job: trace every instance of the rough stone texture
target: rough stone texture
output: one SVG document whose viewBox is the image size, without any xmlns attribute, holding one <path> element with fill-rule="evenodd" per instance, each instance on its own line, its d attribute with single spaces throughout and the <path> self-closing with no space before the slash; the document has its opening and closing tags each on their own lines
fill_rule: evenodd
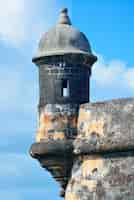
<svg viewBox="0 0 134 200">
<path fill-rule="evenodd" d="M 37 132 L 36 139 L 37 142 L 51 140 L 64 140 L 67 138 L 72 138 L 76 136 L 77 132 L 77 124 L 78 110 L 78 106 L 76 105 L 64 104 L 66 105 L 51 104 L 49 104 L 45 106 L 41 108 L 40 107 L 39 123 L 39 127 Z"/>
<path fill-rule="evenodd" d="M 134 200 L 134 99 L 120 99 L 106 102 L 92 103 L 82 105 L 80 109 L 78 123 L 78 135 L 74 142 L 74 162 L 73 166 L 72 173 L 66 192 L 65 200 Z"/>
<path fill-rule="evenodd" d="M 120 100 L 115 100 L 106 102 L 92 103 L 82 105 L 79 112 L 78 127 L 78 134 L 77 138 L 74 143 L 75 148 L 75 152 L 76 154 L 83 153 L 90 153 L 114 151 L 122 151 L 134 148 L 134 99 L 118 99 Z"/>
<path fill-rule="evenodd" d="M 92 65 L 96 62 L 97 57 L 92 54 L 90 44 L 84 34 L 72 26 L 70 19 L 67 13 L 67 9 L 63 9 L 60 14 L 60 17 L 57 25 L 45 34 L 43 36 L 40 41 L 38 50 L 36 55 L 32 60 L 39 68 L 40 95 L 39 108 L 39 127 L 37 132 L 36 143 L 32 145 L 30 152 L 31 156 L 39 160 L 42 167 L 46 168 L 61 185 L 63 189 L 61 195 L 63 196 L 67 185 L 65 200 L 134 200 L 134 99 L 124 99 L 105 102 L 82 104 L 89 101 L 89 83 Z M 68 89 L 68 96 L 63 95 L 63 89 Z M 78 120 L 78 109 L 81 104 Z M 65 87 L 64 81 L 67 83 Z"/>
<path fill-rule="evenodd" d="M 82 104 L 79 111 L 78 123 L 76 119 L 76 114 L 77 106 L 64 105 L 48 105 L 42 108 L 39 115 L 43 117 L 39 128 L 44 127 L 42 130 L 42 136 L 38 131 L 39 142 L 32 145 L 30 153 L 34 158 L 38 159 L 42 167 L 46 168 L 61 185 L 62 190 L 60 195 L 64 196 L 65 189 L 66 191 L 65 200 L 134 200 L 134 122 L 134 98 L 122 99 L 105 102 Z M 72 129 L 70 128 L 75 126 L 75 134 L 78 130 L 78 135 L 71 140 L 66 136 L 67 131 Z M 57 125 L 55 127 L 55 121 Z M 63 129 L 61 134 L 61 129 Z"/>
<path fill-rule="evenodd" d="M 67 55 L 65 56 L 54 56 L 51 58 L 45 60 L 43 64 L 39 64 L 39 83 L 40 95 L 39 106 L 42 107 L 42 105 L 51 104 L 82 104 L 87 103 L 89 100 L 89 83 L 91 72 L 91 66 L 88 64 L 82 63 L 85 61 L 80 57 L 82 56 L 72 56 Z M 63 84 L 64 80 L 68 82 L 68 87 L 69 95 L 66 97 L 64 97 L 63 92 Z"/>
<path fill-rule="evenodd" d="M 67 13 L 67 9 L 63 9 L 60 14 L 59 20 L 57 25 L 43 35 L 39 44 L 37 53 L 33 59 L 33 62 L 38 66 L 39 72 L 39 95 L 40 93 L 39 102 L 39 125 L 36 136 L 36 142 L 32 146 L 30 150 L 31 156 L 39 160 L 41 166 L 50 171 L 54 178 L 60 182 L 62 189 L 61 195 L 64 196 L 65 191 L 70 175 L 73 162 L 73 144 L 72 140 L 77 136 L 77 123 L 79 106 L 84 103 L 88 102 L 90 97 L 89 90 L 89 84 L 92 65 L 97 61 L 97 57 L 92 54 L 90 43 L 84 34 L 72 26 L 70 19 Z M 69 143 L 70 143 L 69 147 L 65 146 Z"/>
<path fill-rule="evenodd" d="M 134 198 L 134 152 L 126 152 L 122 153 L 115 153 L 99 155 L 91 156 L 86 155 L 80 156 L 77 158 L 74 164 L 72 172 L 72 176 L 69 182 L 69 184 L 66 191 L 66 200 L 122 200 L 133 200 Z"/>
</svg>

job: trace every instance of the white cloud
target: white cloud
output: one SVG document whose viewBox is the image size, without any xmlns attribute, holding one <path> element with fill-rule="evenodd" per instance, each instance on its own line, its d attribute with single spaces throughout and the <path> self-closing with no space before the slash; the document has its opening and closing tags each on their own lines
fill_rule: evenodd
<svg viewBox="0 0 134 200">
<path fill-rule="evenodd" d="M 28 30 L 25 30 L 26 25 L 27 26 L 26 22 L 27 12 L 27 8 L 29 8 L 29 1 L 25 0 L 0 0 L 0 6 L 1 4 L 0 13 L 0 33 L 1 39 L 7 42 L 10 42 L 15 45 L 22 42 L 25 38 L 25 32 Z"/>
<path fill-rule="evenodd" d="M 28 132 L 29 133 L 31 134 L 31 140 L 33 139 L 32 138 L 35 134 L 37 127 L 37 120 L 38 114 L 37 116 L 38 92 L 38 80 L 37 82 L 38 77 L 34 70 L 31 70 L 29 75 L 27 70 L 20 65 L 16 65 L 18 66 L 10 66 L 10 70 L 9 71 L 9 66 L 2 66 L 0 69 L 0 84 L 1 88 L 0 93 L 1 91 L 0 100 L 0 119 L 2 122 L 0 128 L 1 135 L 2 141 L 0 144 L 0 147 L 4 148 L 9 145 L 16 143 L 19 138 L 25 138 Z M 30 137 L 30 135 L 29 135 L 26 137 Z M 21 139 L 20 140 L 19 142 L 21 143 Z"/>
<path fill-rule="evenodd" d="M 110 88 L 117 90 L 121 89 L 122 91 L 123 87 L 127 95 L 128 90 L 134 93 L 134 67 L 129 67 L 124 61 L 118 60 L 114 60 L 114 59 L 108 62 L 104 60 L 105 59 L 101 56 L 98 56 L 98 62 L 94 65 L 93 70 L 92 79 L 95 83 L 97 88 L 98 86 L 101 87 L 105 89 L 107 88 L 112 89 Z M 118 92 L 120 93 L 119 90 Z"/>
<path fill-rule="evenodd" d="M 124 78 L 127 83 L 129 88 L 133 90 L 134 90 L 134 68 L 130 68 L 132 69 L 128 68 L 130 69 L 126 70 L 126 73 L 124 74 Z"/>
<path fill-rule="evenodd" d="M 45 28 L 46 27 L 50 26 L 51 22 L 55 17 L 55 13 L 54 12 L 56 8 L 57 2 L 54 0 L 45 0 L 47 1 L 39 0 L 40 1 L 32 0 L 0 0 L 0 6 L 1 4 L 0 11 L 0 39 L 8 44 L 10 44 L 17 47 L 24 43 L 26 41 L 32 40 L 33 37 L 35 41 L 35 37 L 39 36 L 39 35 Z"/>
<path fill-rule="evenodd" d="M 9 111 L 7 112 L 14 111 L 18 111 L 18 112 L 23 110 L 24 113 L 29 111 L 31 112 L 34 107 L 36 100 L 37 95 L 37 91 L 38 83 L 36 82 L 37 80 L 35 76 L 32 77 L 33 79 L 28 80 L 26 72 L 21 65 L 19 65 L 17 66 L 11 67 L 10 70 L 9 71 L 9 67 L 3 66 L 1 67 L 0 72 L 0 84 L 1 88 L 0 103 L 0 110 L 3 111 Z M 33 75 L 31 71 L 31 76 Z"/>
</svg>

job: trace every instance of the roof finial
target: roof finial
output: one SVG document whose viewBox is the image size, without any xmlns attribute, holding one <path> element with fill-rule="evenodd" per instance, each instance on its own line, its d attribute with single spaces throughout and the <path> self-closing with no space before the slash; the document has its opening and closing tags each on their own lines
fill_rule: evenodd
<svg viewBox="0 0 134 200">
<path fill-rule="evenodd" d="M 62 10 L 61 8 L 59 19 L 58 24 L 64 24 L 71 25 L 71 21 L 68 15 L 68 9 L 67 8 L 63 8 Z"/>
</svg>

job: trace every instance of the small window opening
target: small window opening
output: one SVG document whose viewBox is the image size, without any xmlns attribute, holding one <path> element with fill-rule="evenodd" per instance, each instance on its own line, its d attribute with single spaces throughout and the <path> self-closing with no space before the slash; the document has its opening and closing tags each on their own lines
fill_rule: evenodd
<svg viewBox="0 0 134 200">
<path fill-rule="evenodd" d="M 60 67 L 62 68 L 62 63 L 60 61 L 59 66 Z"/>
<path fill-rule="evenodd" d="M 64 68 L 66 65 L 66 63 L 65 62 L 61 62 L 58 64 L 60 68 Z"/>
<path fill-rule="evenodd" d="M 63 80 L 62 81 L 62 96 L 65 97 L 69 97 L 70 93 L 69 88 L 69 80 L 65 79 Z"/>
</svg>

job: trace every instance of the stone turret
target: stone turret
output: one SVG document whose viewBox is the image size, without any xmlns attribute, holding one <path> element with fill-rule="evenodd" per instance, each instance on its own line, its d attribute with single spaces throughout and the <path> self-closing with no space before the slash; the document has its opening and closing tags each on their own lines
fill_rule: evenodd
<svg viewBox="0 0 134 200">
<path fill-rule="evenodd" d="M 39 85 L 40 89 L 39 110 L 39 125 L 36 137 L 36 143 L 32 145 L 30 152 L 32 156 L 40 161 L 43 167 L 47 168 L 60 183 L 65 190 L 71 170 L 72 162 L 72 146 L 72 142 L 77 135 L 77 120 L 79 108 L 81 104 L 89 102 L 89 84 L 91 73 L 91 67 L 98 58 L 92 54 L 91 48 L 88 40 L 84 34 L 72 26 L 71 20 L 68 15 L 68 11 L 66 8 L 61 10 L 58 22 L 57 22 L 56 26 L 43 35 L 39 43 L 38 50 L 32 61 L 38 66 L 39 72 Z M 65 195 L 63 191 L 61 195 Z"/>
<path fill-rule="evenodd" d="M 60 15 L 58 22 L 56 26 L 43 35 L 40 41 L 38 51 L 34 58 L 33 57 L 33 62 L 38 66 L 39 70 L 40 95 L 39 108 L 40 122 L 40 126 L 37 135 L 37 140 L 38 142 L 45 139 L 52 138 L 70 138 L 74 137 L 77 133 L 76 129 L 77 113 L 80 104 L 84 103 L 89 102 L 89 81 L 91 73 L 92 64 L 98 59 L 92 54 L 91 50 L 90 45 L 85 35 L 73 27 L 72 28 L 71 22 L 67 13 L 67 9 L 62 9 Z"/>
<path fill-rule="evenodd" d="M 61 9 L 60 16 L 57 25 L 42 36 L 37 53 L 32 61 L 38 66 L 39 70 L 40 99 L 39 102 L 39 126 L 37 132 L 36 141 L 31 147 L 30 152 L 31 156 L 39 160 L 41 166 L 50 171 L 53 176 L 61 185 L 61 196 L 67 200 L 134 200 L 134 99 L 121 99 L 95 103 L 89 103 L 89 83 L 91 72 L 91 67 L 97 59 L 92 53 L 90 45 L 85 35 L 73 27 L 66 9 Z"/>
</svg>

